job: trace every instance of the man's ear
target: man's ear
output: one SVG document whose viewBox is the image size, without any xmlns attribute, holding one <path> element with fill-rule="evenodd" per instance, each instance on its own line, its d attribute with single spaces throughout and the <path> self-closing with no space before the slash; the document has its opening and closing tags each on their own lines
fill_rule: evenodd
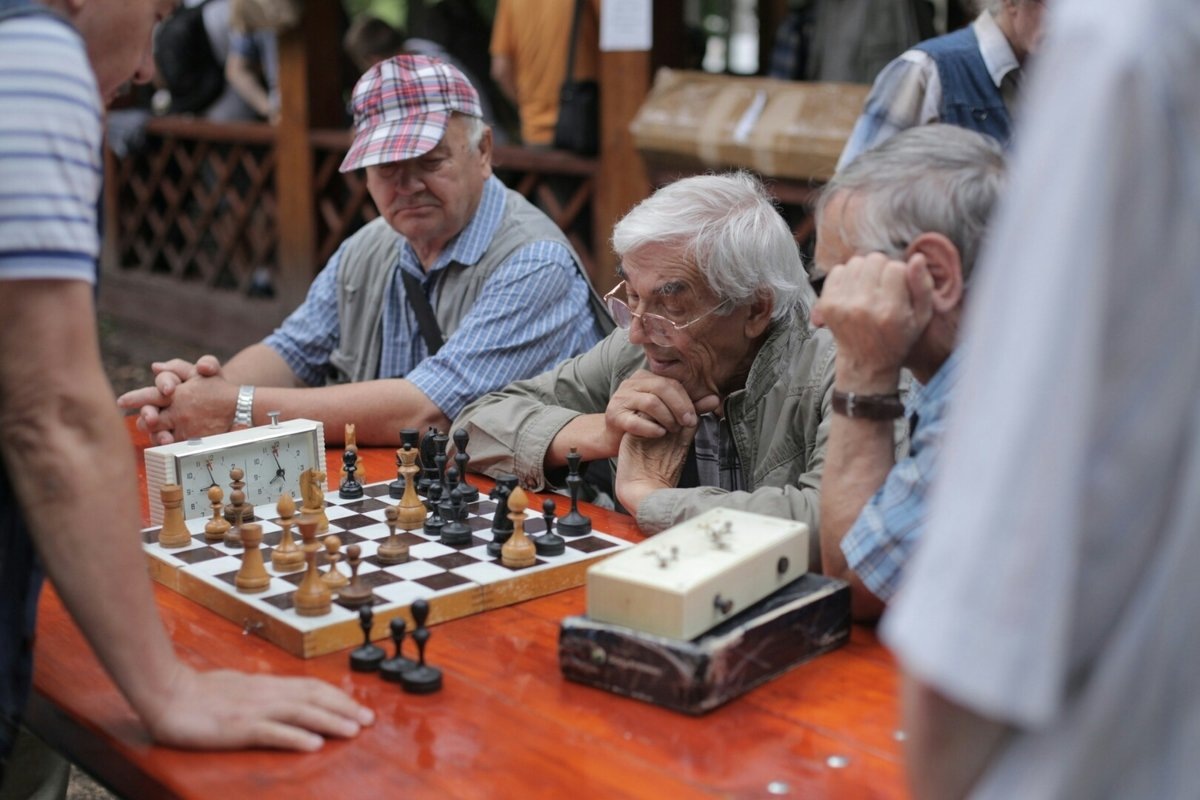
<svg viewBox="0 0 1200 800">
<path fill-rule="evenodd" d="M 489 126 L 485 126 L 484 131 L 479 143 L 479 147 L 484 175 L 485 178 L 492 176 L 492 160 L 494 144 L 492 128 Z"/>
<path fill-rule="evenodd" d="M 774 305 L 772 296 L 760 292 L 748 306 L 748 313 L 744 325 L 745 333 L 748 339 L 755 339 L 764 333 L 770 323 Z"/>
<path fill-rule="evenodd" d="M 925 256 L 928 271 L 932 279 L 932 308 L 939 313 L 946 313 L 957 307 L 963 301 L 964 285 L 961 257 L 955 244 L 944 234 L 928 232 L 922 234 L 911 242 L 905 253 L 907 259 L 917 252 Z"/>
</svg>

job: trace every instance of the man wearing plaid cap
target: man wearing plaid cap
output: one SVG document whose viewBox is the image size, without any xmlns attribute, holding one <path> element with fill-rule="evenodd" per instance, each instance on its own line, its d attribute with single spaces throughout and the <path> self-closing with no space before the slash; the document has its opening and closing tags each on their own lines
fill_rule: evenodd
<svg viewBox="0 0 1200 800">
<path fill-rule="evenodd" d="M 158 444 L 226 430 L 235 424 L 264 424 L 267 410 L 323 420 L 329 438 L 339 438 L 345 423 L 356 423 L 359 443 L 392 443 L 399 428 L 447 427 L 469 401 L 518 379 L 533 376 L 590 347 L 600 339 L 609 321 L 567 239 L 552 221 L 491 174 L 492 132 L 482 120 L 478 95 L 460 70 L 430 57 L 405 55 L 379 63 L 362 76 L 354 90 L 355 138 L 340 170 L 365 168 L 368 188 L 381 216 L 345 241 L 315 280 L 304 303 L 267 339 L 243 350 L 222 366 L 212 355 L 191 364 L 181 359 L 155 365 L 155 385 L 124 394 L 120 406 L 141 411 L 140 423 Z"/>
</svg>

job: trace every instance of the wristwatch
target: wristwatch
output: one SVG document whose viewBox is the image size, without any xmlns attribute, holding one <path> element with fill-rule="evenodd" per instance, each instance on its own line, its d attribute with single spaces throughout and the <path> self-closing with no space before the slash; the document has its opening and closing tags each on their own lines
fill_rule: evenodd
<svg viewBox="0 0 1200 800">
<path fill-rule="evenodd" d="M 239 389 L 236 402 L 235 413 L 231 429 L 237 430 L 251 427 L 253 423 L 252 418 L 252 412 L 254 392 L 255 387 L 251 385 L 241 385 Z"/>
<path fill-rule="evenodd" d="M 875 420 L 891 420 L 903 416 L 905 409 L 898 392 L 887 394 L 861 394 L 834 390 L 832 397 L 832 407 L 834 412 L 848 417 Z"/>
</svg>

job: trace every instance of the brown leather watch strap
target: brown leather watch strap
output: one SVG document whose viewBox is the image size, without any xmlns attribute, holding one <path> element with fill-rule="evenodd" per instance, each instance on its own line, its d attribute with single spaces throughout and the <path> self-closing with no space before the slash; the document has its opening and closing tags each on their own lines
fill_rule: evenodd
<svg viewBox="0 0 1200 800">
<path fill-rule="evenodd" d="M 848 417 L 876 420 L 891 420 L 903 416 L 905 408 L 898 393 L 882 394 L 859 394 L 834 390 L 832 397 L 832 405 L 834 412 Z"/>
</svg>

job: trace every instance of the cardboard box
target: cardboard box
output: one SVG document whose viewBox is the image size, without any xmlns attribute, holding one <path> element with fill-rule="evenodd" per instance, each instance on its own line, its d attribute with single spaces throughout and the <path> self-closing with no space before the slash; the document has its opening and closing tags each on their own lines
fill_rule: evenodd
<svg viewBox="0 0 1200 800">
<path fill-rule="evenodd" d="M 847 643 L 850 631 L 850 590 L 843 580 L 808 573 L 692 641 L 683 641 L 652 635 L 621 626 L 597 622 L 583 616 L 567 617 L 561 624 L 559 646 L 560 668 L 568 679 L 694 715 L 705 713 L 795 666 Z"/>
<path fill-rule="evenodd" d="M 832 176 L 842 150 L 863 107 L 870 86 L 844 83 L 799 82 L 762 78 L 744 78 L 662 68 L 656 75 L 654 86 L 629 127 L 636 146 L 652 169 L 694 172 L 742 166 L 768 177 L 823 181 Z"/>
</svg>

